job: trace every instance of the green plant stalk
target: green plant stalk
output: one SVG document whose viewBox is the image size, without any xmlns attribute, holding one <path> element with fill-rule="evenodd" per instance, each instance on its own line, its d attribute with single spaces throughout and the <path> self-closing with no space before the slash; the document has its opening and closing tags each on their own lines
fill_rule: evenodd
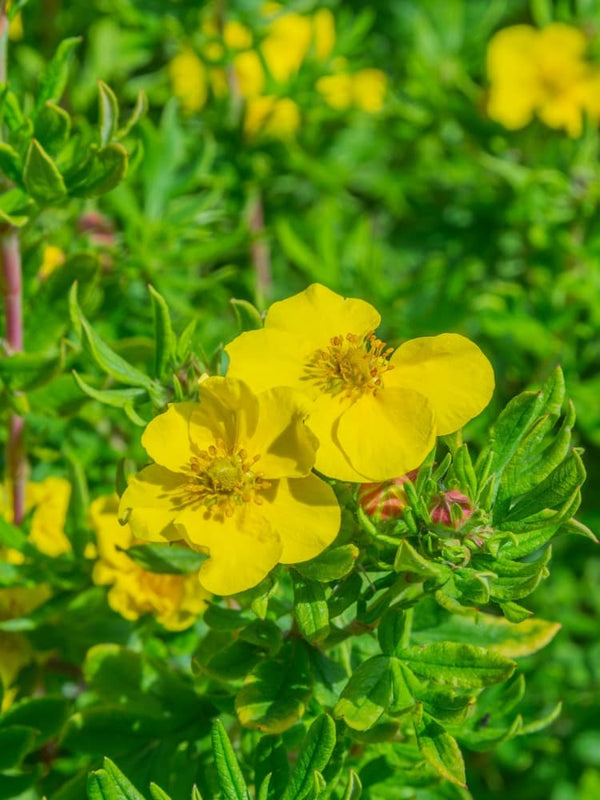
<svg viewBox="0 0 600 800">
<path fill-rule="evenodd" d="M 22 279 L 20 244 L 18 233 L 14 228 L 9 228 L 0 234 L 0 256 L 2 275 L 1 285 L 6 323 L 6 341 L 10 353 L 23 351 Z M 11 412 L 9 419 L 9 425 L 6 462 L 7 466 L 7 478 L 12 494 L 13 520 L 15 524 L 20 524 L 24 516 L 26 473 L 27 469 L 24 445 L 24 417 Z M 7 45 L 9 22 L 7 17 L 5 0 L 0 1 L 0 83 L 5 83 L 7 78 Z"/>
<path fill-rule="evenodd" d="M 401 638 L 400 645 L 403 648 L 408 648 L 410 645 L 410 639 L 412 630 L 412 626 L 414 614 L 414 608 L 412 606 L 405 610 L 405 623 Z"/>
</svg>

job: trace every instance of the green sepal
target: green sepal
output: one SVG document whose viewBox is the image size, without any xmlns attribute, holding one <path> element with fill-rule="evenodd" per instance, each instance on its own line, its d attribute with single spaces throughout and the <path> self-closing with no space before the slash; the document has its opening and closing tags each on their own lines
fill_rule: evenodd
<svg viewBox="0 0 600 800">
<path fill-rule="evenodd" d="M 42 206 L 58 202 L 65 198 L 67 191 L 64 180 L 61 174 L 52 159 L 36 139 L 32 139 L 25 158 L 22 179 L 27 191 L 34 201 Z"/>
<path fill-rule="evenodd" d="M 217 719 L 212 723 L 211 738 L 214 762 L 219 778 L 219 786 L 224 800 L 250 800 L 250 796 L 236 757 L 229 739 L 221 721 Z"/>
<path fill-rule="evenodd" d="M 175 349 L 175 337 L 172 326 L 169 309 L 166 302 L 159 292 L 155 290 L 153 286 L 149 285 L 148 288 L 151 296 L 154 314 L 155 348 L 155 376 L 159 378 L 164 378 L 167 374 L 168 370 L 173 358 Z"/>
<path fill-rule="evenodd" d="M 329 614 L 323 586 L 316 581 L 311 581 L 295 571 L 292 573 L 294 592 L 294 613 L 300 631 L 305 638 L 312 643 L 325 639 L 329 631 Z"/>
<path fill-rule="evenodd" d="M 325 583 L 340 580 L 350 573 L 354 566 L 360 550 L 353 544 L 346 544 L 327 549 L 314 559 L 295 565 L 295 569 L 308 579 Z"/>
<path fill-rule="evenodd" d="M 102 80 L 98 80 L 99 124 L 99 138 L 101 146 L 104 147 L 110 143 L 113 138 L 118 124 L 119 110 L 117 99 L 112 89 Z"/>
<path fill-rule="evenodd" d="M 394 570 L 397 572 L 409 572 L 414 573 L 426 579 L 431 578 L 442 582 L 446 580 L 450 573 L 449 569 L 443 565 L 431 562 L 426 559 L 418 553 L 405 538 L 399 545 L 394 561 Z"/>
<path fill-rule="evenodd" d="M 160 574 L 187 574 L 198 571 L 207 556 L 187 548 L 172 544 L 158 544 L 137 545 L 123 551 L 138 565 L 149 572 Z"/>
<path fill-rule="evenodd" d="M 280 800 L 305 800 L 314 786 L 314 775 L 315 771 L 321 772 L 326 766 L 334 750 L 336 739 L 336 731 L 334 722 L 326 713 L 316 718 L 310 727 L 302 744 L 296 763 L 284 792 Z"/>
</svg>

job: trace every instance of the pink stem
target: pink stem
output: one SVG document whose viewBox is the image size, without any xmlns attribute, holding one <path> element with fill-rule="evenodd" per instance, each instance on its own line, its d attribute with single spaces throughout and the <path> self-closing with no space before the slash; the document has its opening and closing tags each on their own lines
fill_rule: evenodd
<svg viewBox="0 0 600 800">
<path fill-rule="evenodd" d="M 9 353 L 19 352 L 23 350 L 22 282 L 20 249 L 18 234 L 12 229 L 2 235 L 0 247 L 2 268 L 4 306 L 6 323 L 6 337 Z M 13 496 L 13 519 L 15 524 L 20 524 L 24 517 L 26 472 L 27 468 L 24 449 L 24 418 L 14 413 L 10 415 L 7 449 L 8 480 Z"/>
<path fill-rule="evenodd" d="M 272 285 L 271 263 L 269 246 L 265 237 L 264 214 L 261 196 L 258 191 L 250 201 L 248 212 L 248 225 L 252 236 L 251 253 L 252 263 L 255 274 L 257 302 L 260 307 L 270 293 Z"/>
</svg>

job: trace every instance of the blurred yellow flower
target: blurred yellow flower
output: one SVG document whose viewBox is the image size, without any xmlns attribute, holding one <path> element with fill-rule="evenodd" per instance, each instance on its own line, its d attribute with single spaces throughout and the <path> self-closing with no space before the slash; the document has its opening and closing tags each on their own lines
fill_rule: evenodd
<svg viewBox="0 0 600 800">
<path fill-rule="evenodd" d="M 318 9 L 312 17 L 312 25 L 313 29 L 312 34 L 314 55 L 318 61 L 324 61 L 331 55 L 336 41 L 335 20 L 332 12 L 328 9 Z"/>
<path fill-rule="evenodd" d="M 225 23 L 224 27 L 223 36 L 226 46 L 232 50 L 244 50 L 249 49 L 252 45 L 253 39 L 251 31 L 238 21 L 234 20 L 230 20 Z"/>
<path fill-rule="evenodd" d="M 244 132 L 249 139 L 260 135 L 267 138 L 288 139 L 293 137 L 300 125 L 300 111 L 296 103 L 289 98 L 279 98 L 272 96 L 262 96 L 248 99 L 244 120 Z"/>
<path fill-rule="evenodd" d="M 199 384 L 199 401 L 173 404 L 147 426 L 142 439 L 142 444 L 155 463 L 131 478 L 120 504 L 120 516 L 128 521 L 136 538 L 151 541 L 184 540 L 190 547 L 209 556 L 203 563 L 199 575 L 202 585 L 212 593 L 222 595 L 234 594 L 258 584 L 277 563 L 291 564 L 311 559 L 324 550 L 335 538 L 340 524 L 340 512 L 333 489 L 311 472 L 318 442 L 303 422 L 306 416 L 304 398 L 291 389 L 279 387 L 255 395 L 243 382 L 229 378 L 211 377 Z"/>
<path fill-rule="evenodd" d="M 108 602 L 112 609 L 127 619 L 135 620 L 145 613 L 151 613 L 167 630 L 182 630 L 189 627 L 205 608 L 210 596 L 200 585 L 197 572 L 186 574 L 160 574 L 147 571 L 133 561 L 123 550 L 140 543 L 134 539 L 129 525 L 120 525 L 117 514 L 119 502 L 117 496 L 104 496 L 93 501 L 90 506 L 90 519 L 97 538 L 99 558 L 94 567 L 92 577 L 97 585 L 109 585 Z"/>
<path fill-rule="evenodd" d="M 72 551 L 71 544 L 64 531 L 67 513 L 71 492 L 71 486 L 68 480 L 60 477 L 51 476 L 39 482 L 30 482 L 26 485 L 25 494 L 25 510 L 28 514 L 33 508 L 29 540 L 39 551 L 49 556 L 55 557 Z M 12 517 L 11 491 L 6 491 L 3 497 L 0 497 L 0 513 L 8 519 Z M 22 560 L 17 552 L 15 557 L 18 561 Z"/>
<path fill-rule="evenodd" d="M 237 89 L 241 97 L 248 99 L 259 95 L 263 92 L 265 84 L 265 79 L 264 70 L 259 55 L 254 51 L 247 51 L 237 55 L 234 59 L 233 64 L 233 68 L 236 81 Z"/>
<path fill-rule="evenodd" d="M 581 135 L 584 113 L 589 114 L 596 122 L 600 115 L 600 102 L 598 98 L 598 86 L 600 73 L 584 60 L 587 43 L 586 36 L 577 29 L 561 23 L 553 23 L 540 30 L 527 25 L 519 25 L 506 28 L 495 34 L 488 45 L 487 66 L 490 88 L 487 111 L 490 117 L 510 129 L 522 128 L 531 122 L 535 115 L 550 127 L 565 130 L 572 138 Z"/>
<path fill-rule="evenodd" d="M 53 245 L 48 245 L 43 248 L 42 263 L 38 271 L 38 279 L 43 280 L 50 276 L 55 270 L 65 262 L 65 255 L 62 249 Z"/>
<path fill-rule="evenodd" d="M 354 106 L 370 113 L 376 113 L 382 109 L 387 88 L 387 75 L 379 69 L 369 68 L 351 74 L 345 72 L 324 76 L 317 81 L 316 87 L 328 105 L 337 110 L 342 110 Z"/>
<path fill-rule="evenodd" d="M 298 72 L 310 49 L 313 34 L 311 18 L 293 12 L 289 13 L 277 13 L 269 25 L 267 35 L 263 40 L 260 47 L 270 73 L 276 81 L 282 83 L 288 80 Z"/>
<path fill-rule="evenodd" d="M 187 113 L 194 113 L 201 110 L 205 105 L 208 94 L 208 83 L 207 72 L 204 64 L 192 49 L 186 49 L 175 56 L 168 65 L 168 70 L 174 96 L 179 100 L 182 110 Z"/>
<path fill-rule="evenodd" d="M 225 348 L 230 358 L 228 376 L 245 381 L 254 391 L 261 392 L 275 385 L 285 385 L 304 392 L 311 402 L 308 424 L 320 440 L 315 465 L 324 474 L 343 481 L 366 482 L 383 481 L 408 472 L 419 465 L 433 446 L 436 435 L 451 433 L 460 428 L 486 406 L 492 394 L 494 381 L 491 365 L 476 345 L 460 335 L 446 334 L 409 340 L 394 351 L 373 334 L 380 322 L 380 315 L 371 305 L 359 299 L 345 299 L 320 284 L 313 284 L 303 292 L 272 305 L 267 313 L 263 329 L 243 333 Z"/>
</svg>

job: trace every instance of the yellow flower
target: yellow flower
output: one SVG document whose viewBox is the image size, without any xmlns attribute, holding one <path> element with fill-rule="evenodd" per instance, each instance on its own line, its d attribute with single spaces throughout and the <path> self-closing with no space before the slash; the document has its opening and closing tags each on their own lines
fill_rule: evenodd
<svg viewBox="0 0 600 800">
<path fill-rule="evenodd" d="M 65 262 L 65 255 L 62 249 L 53 245 L 48 245 L 44 247 L 42 259 L 42 263 L 38 272 L 38 279 L 43 280 L 50 276 L 55 270 Z"/>
<path fill-rule="evenodd" d="M 490 85 L 488 116 L 510 129 L 522 128 L 531 122 L 535 115 L 552 128 L 565 129 L 572 138 L 579 136 L 582 129 L 584 112 L 589 113 L 594 119 L 598 119 L 598 104 L 594 97 L 598 73 L 584 59 L 587 42 L 583 32 L 562 23 L 553 23 L 540 30 L 527 25 L 517 25 L 499 31 L 489 43 L 487 55 L 487 68 Z"/>
<path fill-rule="evenodd" d="M 129 526 L 120 526 L 117 515 L 118 501 L 117 496 L 104 496 L 97 499 L 90 504 L 90 518 L 97 537 L 99 559 L 93 569 L 93 581 L 99 585 L 109 585 L 108 602 L 112 609 L 127 619 L 136 620 L 143 614 L 151 612 L 167 630 L 182 630 L 189 627 L 204 609 L 210 596 L 200 585 L 197 572 L 188 574 L 160 574 L 147 571 L 134 562 L 123 550 L 139 543 L 134 538 Z"/>
<path fill-rule="evenodd" d="M 64 531 L 71 492 L 71 485 L 65 478 L 51 476 L 39 482 L 30 482 L 26 485 L 25 494 L 25 508 L 26 514 L 33 509 L 29 540 L 39 551 L 49 556 L 55 557 L 72 551 L 72 546 Z M 10 519 L 12 515 L 12 505 L 11 494 L 8 490 L 4 497 L 0 497 L 0 513 Z"/>
<path fill-rule="evenodd" d="M 318 9 L 312 17 L 312 32 L 314 53 L 317 61 L 325 61 L 330 55 L 334 47 L 336 39 L 335 22 L 333 15 L 329 9 Z"/>
<path fill-rule="evenodd" d="M 267 35 L 261 44 L 261 50 L 270 73 L 277 82 L 281 83 L 287 81 L 298 72 L 310 49 L 313 34 L 311 18 L 295 13 L 284 13 L 279 15 L 270 23 Z"/>
<path fill-rule="evenodd" d="M 232 50 L 245 50 L 251 48 L 253 39 L 251 31 L 238 21 L 234 20 L 226 21 L 224 28 L 223 36 L 226 46 Z"/>
<path fill-rule="evenodd" d="M 247 137 L 252 138 L 261 135 L 268 138 L 289 139 L 293 137 L 300 125 L 300 112 L 296 103 L 289 98 L 279 98 L 272 96 L 260 96 L 248 100 L 246 105 L 244 121 L 244 132 Z"/>
<path fill-rule="evenodd" d="M 354 106 L 370 113 L 376 113 L 382 109 L 387 88 L 387 75 L 379 69 L 367 68 L 352 74 L 342 72 L 332 75 L 324 76 L 317 81 L 316 86 L 317 90 L 331 107 L 337 110 L 342 110 Z"/>
<path fill-rule="evenodd" d="M 263 92 L 265 83 L 265 78 L 263 66 L 257 53 L 253 51 L 246 51 L 235 56 L 233 63 L 233 69 L 239 94 L 244 98 L 249 98 L 258 96 Z"/>
<path fill-rule="evenodd" d="M 3 690 L 2 702 L 0 706 L 0 711 L 4 712 L 13 704 L 19 689 L 14 685 L 22 668 L 26 666 L 34 660 L 34 650 L 22 634 L 0 631 L 0 685 Z"/>
<path fill-rule="evenodd" d="M 387 480 L 416 468 L 431 449 L 436 435 L 450 433 L 460 428 L 486 406 L 492 394 L 494 381 L 491 365 L 476 345 L 460 335 L 446 334 L 409 340 L 394 351 L 373 334 L 380 322 L 380 315 L 371 305 L 359 299 L 345 299 L 320 284 L 314 284 L 303 292 L 270 306 L 263 329 L 243 333 L 225 348 L 230 358 L 228 375 L 245 381 L 256 391 L 263 391 L 277 383 L 305 392 L 312 402 L 308 423 L 320 442 L 315 467 L 324 474 L 343 481 L 372 482 Z"/>
<path fill-rule="evenodd" d="M 190 114 L 200 111 L 206 103 L 208 92 L 208 84 L 206 67 L 193 50 L 188 49 L 181 52 L 172 59 L 168 66 L 169 75 L 174 95 L 179 100 L 182 110 Z"/>
<path fill-rule="evenodd" d="M 229 378 L 211 377 L 199 385 L 199 401 L 173 404 L 147 426 L 141 442 L 155 463 L 131 478 L 120 504 L 120 515 L 128 520 L 135 536 L 147 541 L 183 540 L 191 547 L 210 556 L 202 565 L 199 576 L 202 585 L 210 592 L 221 595 L 234 594 L 258 584 L 277 563 L 290 564 L 312 559 L 334 540 L 340 524 L 340 511 L 332 488 L 312 473 L 317 442 L 304 423 L 306 412 L 304 399 L 291 389 L 279 387 L 254 395 L 243 382 Z"/>
</svg>

